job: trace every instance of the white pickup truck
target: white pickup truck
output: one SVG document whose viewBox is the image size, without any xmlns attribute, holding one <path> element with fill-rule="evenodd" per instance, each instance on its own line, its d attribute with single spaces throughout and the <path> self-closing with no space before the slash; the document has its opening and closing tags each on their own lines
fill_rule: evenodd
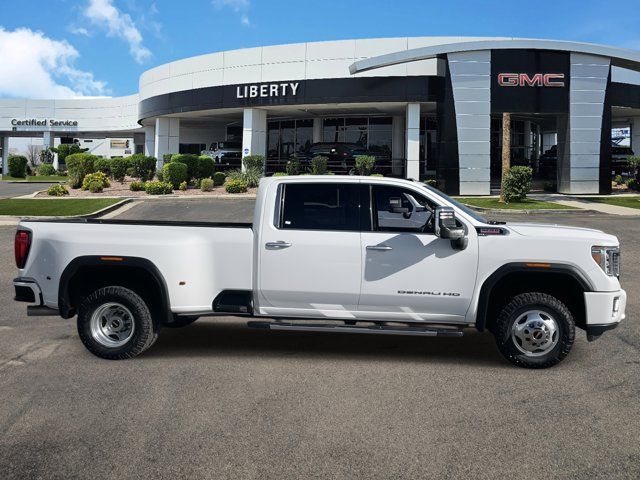
<svg viewBox="0 0 640 480">
<path fill-rule="evenodd" d="M 262 179 L 252 224 L 135 221 L 90 219 L 23 220 L 15 236 L 15 252 L 19 275 L 14 281 L 17 300 L 35 303 L 27 308 L 30 315 L 58 315 L 66 319 L 76 316 L 79 335 L 86 348 L 102 358 L 121 359 L 137 356 L 153 344 L 161 327 L 184 327 L 202 316 L 233 315 L 250 317 L 249 326 L 279 330 L 432 336 L 461 336 L 465 327 L 492 331 L 502 355 L 517 366 L 536 368 L 550 367 L 563 359 L 572 347 L 576 327 L 585 330 L 590 341 L 616 326 L 625 316 L 626 295 L 619 282 L 620 249 L 617 238 L 596 230 L 549 225 L 492 223 L 437 190 L 417 182 L 386 178 L 346 176 L 287 176 Z"/>
</svg>

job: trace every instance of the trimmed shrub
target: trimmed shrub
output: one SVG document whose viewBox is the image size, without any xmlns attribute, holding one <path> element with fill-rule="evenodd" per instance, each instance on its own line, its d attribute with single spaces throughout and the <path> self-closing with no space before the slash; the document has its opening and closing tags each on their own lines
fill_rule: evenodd
<svg viewBox="0 0 640 480">
<path fill-rule="evenodd" d="M 48 163 L 44 163 L 46 164 L 41 164 L 38 168 L 38 174 L 42 176 L 52 176 L 56 174 L 56 171 L 53 165 Z"/>
<path fill-rule="evenodd" d="M 301 174 L 300 173 L 300 163 L 298 159 L 297 155 L 293 154 L 291 157 L 291 159 L 287 162 L 286 167 L 286 171 L 287 175 L 291 175 L 292 176 Z"/>
<path fill-rule="evenodd" d="M 247 192 L 248 187 L 247 183 L 243 180 L 239 179 L 230 179 L 225 184 L 225 190 L 229 193 L 243 193 Z"/>
<path fill-rule="evenodd" d="M 47 189 L 47 195 L 52 196 L 60 197 L 69 194 L 68 190 L 64 186 L 60 184 L 55 184 L 57 185 L 53 185 Z"/>
<path fill-rule="evenodd" d="M 502 185 L 504 197 L 507 203 L 521 201 L 525 200 L 531 188 L 532 182 L 532 168 L 523 166 L 513 166 L 506 174 L 503 180 Z"/>
<path fill-rule="evenodd" d="M 423 181 L 424 184 L 434 188 L 436 188 L 437 182 L 435 179 L 428 179 Z"/>
<path fill-rule="evenodd" d="M 376 160 L 374 156 L 368 155 L 359 155 L 355 157 L 355 169 L 357 174 L 360 175 L 369 176 L 372 172 L 374 168 Z"/>
<path fill-rule="evenodd" d="M 205 178 L 201 180 L 201 190 L 204 192 L 209 192 L 213 190 L 214 184 L 214 180 L 210 178 Z"/>
<path fill-rule="evenodd" d="M 107 176 L 102 172 L 96 172 L 94 173 L 90 173 L 86 175 L 83 180 L 82 187 L 83 190 L 88 190 L 93 193 L 102 192 L 104 188 L 110 187 L 110 183 Z"/>
<path fill-rule="evenodd" d="M 66 161 L 69 183 L 72 188 L 78 188 L 82 186 L 84 178 L 87 175 L 94 172 L 94 163 L 97 159 L 97 157 L 93 155 L 85 153 L 75 153 L 66 157 Z"/>
<path fill-rule="evenodd" d="M 144 191 L 145 189 L 145 182 L 139 181 L 132 181 L 130 185 L 130 190 L 133 191 Z"/>
<path fill-rule="evenodd" d="M 201 179 L 195 179 L 193 183 L 194 183 L 194 187 L 197 189 L 199 189 L 201 185 Z"/>
<path fill-rule="evenodd" d="M 251 170 L 251 169 L 259 171 L 261 176 L 264 172 L 265 157 L 261 155 L 249 155 L 242 158 L 242 164 L 246 170 Z"/>
<path fill-rule="evenodd" d="M 214 159 L 206 155 L 202 155 L 198 157 L 198 174 L 197 178 L 203 179 L 206 178 L 213 177 L 215 169 L 215 164 Z"/>
<path fill-rule="evenodd" d="M 188 185 L 186 181 L 184 181 L 180 183 L 179 187 L 178 187 L 180 191 L 186 191 L 188 187 Z"/>
<path fill-rule="evenodd" d="M 384 175 L 379 173 L 374 173 L 369 176 L 373 177 L 384 177 Z"/>
<path fill-rule="evenodd" d="M 215 172 L 212 177 L 213 178 L 214 186 L 219 186 L 223 185 L 226 179 L 226 174 L 223 172 Z"/>
<path fill-rule="evenodd" d="M 199 160 L 198 156 L 191 154 L 174 154 L 171 159 L 171 163 L 176 163 L 176 162 L 184 164 L 187 166 L 187 181 L 190 181 L 192 179 L 199 178 Z M 165 181 L 172 181 L 166 178 L 165 178 Z"/>
<path fill-rule="evenodd" d="M 153 181 L 149 181 L 145 183 L 145 189 L 146 193 L 150 195 L 154 195 L 171 194 L 173 191 L 173 185 L 168 182 Z"/>
<path fill-rule="evenodd" d="M 162 170 L 163 182 L 170 183 L 173 187 L 175 189 L 179 188 L 180 183 L 189 179 L 188 174 L 188 167 L 184 162 L 171 162 L 164 165 Z"/>
<path fill-rule="evenodd" d="M 634 178 L 630 178 L 625 182 L 629 190 L 639 190 L 640 188 L 640 183 Z"/>
<path fill-rule="evenodd" d="M 99 158 L 95 160 L 94 164 L 94 168 L 95 172 L 101 172 L 108 176 L 111 176 L 111 160 L 109 159 Z"/>
<path fill-rule="evenodd" d="M 128 159 L 120 157 L 115 157 L 110 160 L 110 172 L 113 179 L 118 182 L 123 183 L 128 169 L 129 167 L 129 163 Z"/>
<path fill-rule="evenodd" d="M 130 168 L 132 168 L 132 172 L 131 176 L 138 178 L 142 181 L 150 180 L 154 177 L 156 169 L 156 157 L 146 156 L 142 154 L 134 154 L 127 158 Z"/>
<path fill-rule="evenodd" d="M 636 177 L 637 180 L 640 176 L 640 156 L 632 156 L 627 159 L 627 164 L 630 171 L 631 175 Z"/>
<path fill-rule="evenodd" d="M 71 155 L 80 153 L 84 153 L 88 151 L 88 148 L 82 148 L 77 144 L 60 144 L 59 146 L 54 148 L 50 148 L 51 152 L 57 153 L 58 159 L 59 164 L 66 164 L 66 158 Z"/>
<path fill-rule="evenodd" d="M 310 162 L 311 172 L 313 175 L 325 175 L 327 172 L 327 167 L 328 157 L 320 155 L 313 157 Z"/>
<path fill-rule="evenodd" d="M 272 176 L 274 177 L 287 176 L 289 175 L 285 172 L 274 172 Z"/>
<path fill-rule="evenodd" d="M 17 155 L 10 155 L 8 158 L 8 170 L 9 176 L 16 178 L 26 178 L 27 174 L 27 167 L 28 161 L 25 156 Z"/>
<path fill-rule="evenodd" d="M 616 175 L 613 180 L 613 182 L 617 185 L 622 185 L 624 182 L 623 177 L 620 175 Z"/>
<path fill-rule="evenodd" d="M 172 158 L 172 157 L 174 154 L 167 153 L 169 154 L 163 154 L 163 164 L 170 163 Z"/>
</svg>

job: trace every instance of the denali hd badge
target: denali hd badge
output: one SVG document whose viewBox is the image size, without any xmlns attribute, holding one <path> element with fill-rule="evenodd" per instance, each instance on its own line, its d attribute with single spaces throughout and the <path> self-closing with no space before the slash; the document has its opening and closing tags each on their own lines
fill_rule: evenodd
<svg viewBox="0 0 640 480">
<path fill-rule="evenodd" d="M 418 295 L 441 296 L 447 296 L 456 297 L 460 296 L 460 293 L 450 292 L 442 292 L 426 291 L 418 290 L 414 291 L 398 290 L 397 294 L 406 295 Z"/>
</svg>

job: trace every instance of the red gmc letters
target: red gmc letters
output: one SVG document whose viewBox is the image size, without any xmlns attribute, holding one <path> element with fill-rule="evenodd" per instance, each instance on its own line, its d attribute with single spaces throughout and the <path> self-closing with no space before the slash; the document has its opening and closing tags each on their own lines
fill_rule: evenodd
<svg viewBox="0 0 640 480">
<path fill-rule="evenodd" d="M 565 85 L 564 79 L 565 75 L 561 73 L 536 73 L 532 75 L 525 73 L 500 73 L 498 76 L 498 84 L 501 86 L 505 86 L 509 87 L 514 86 L 547 87 L 564 87 Z"/>
</svg>

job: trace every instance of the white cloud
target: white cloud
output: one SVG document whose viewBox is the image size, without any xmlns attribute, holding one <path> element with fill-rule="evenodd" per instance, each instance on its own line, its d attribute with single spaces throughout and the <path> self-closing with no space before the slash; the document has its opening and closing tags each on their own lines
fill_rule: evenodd
<svg viewBox="0 0 640 480">
<path fill-rule="evenodd" d="M 247 12 L 249 11 L 251 5 L 249 0 L 211 0 L 214 6 L 219 9 L 226 8 L 230 8 L 236 13 L 240 14 L 240 24 L 248 28 L 251 24 L 251 22 Z"/>
<path fill-rule="evenodd" d="M 69 32 L 76 35 L 89 36 L 90 36 L 89 32 L 86 28 L 82 27 L 77 27 L 73 26 L 69 28 Z"/>
<path fill-rule="evenodd" d="M 143 37 L 130 16 L 120 11 L 113 5 L 112 0 L 89 0 L 89 3 L 83 13 L 86 18 L 94 25 L 107 31 L 107 35 L 113 37 L 118 37 L 124 40 L 128 43 L 130 52 L 136 62 L 141 63 L 150 58 L 152 52 L 143 45 Z"/>
<path fill-rule="evenodd" d="M 78 52 L 69 42 L 50 39 L 40 32 L 24 28 L 8 31 L 0 26 L 0 56 L 2 63 L 0 70 L 0 95 L 17 98 L 72 98 L 82 96 L 103 96 L 108 93 L 106 83 L 95 79 L 92 73 L 76 69 L 72 64 L 79 56 Z"/>
</svg>

